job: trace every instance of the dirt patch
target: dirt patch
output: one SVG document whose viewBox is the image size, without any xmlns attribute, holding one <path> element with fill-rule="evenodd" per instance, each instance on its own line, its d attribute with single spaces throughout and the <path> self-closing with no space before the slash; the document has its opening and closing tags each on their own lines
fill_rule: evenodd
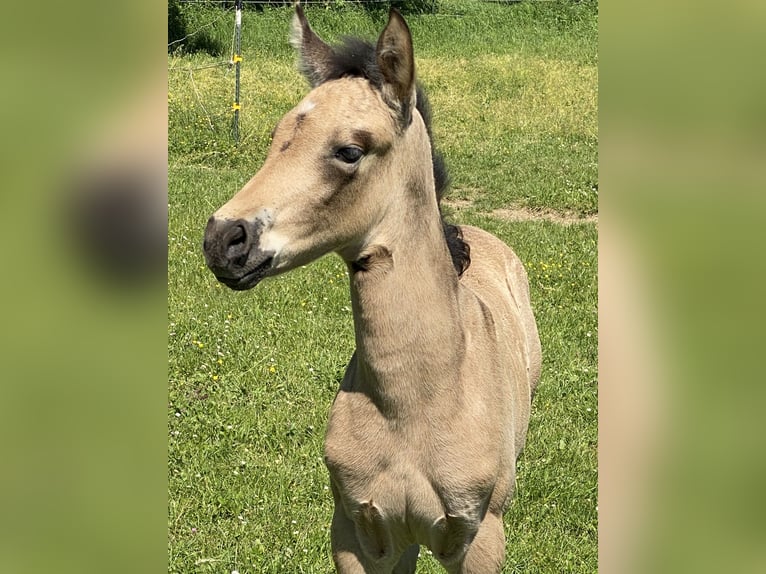
<svg viewBox="0 0 766 574">
<path fill-rule="evenodd" d="M 534 210 L 524 207 L 510 207 L 497 209 L 487 212 L 479 211 L 479 213 L 507 221 L 521 222 L 538 221 L 547 221 L 561 225 L 568 225 L 586 223 L 598 224 L 598 214 L 584 216 L 572 211 L 558 211 L 550 209 Z M 470 200 L 458 199 L 445 199 L 443 203 L 450 208 L 458 212 L 464 210 L 470 209 L 474 207 L 474 203 Z"/>
<path fill-rule="evenodd" d="M 445 199 L 442 203 L 453 209 L 457 211 L 473 207 L 473 202 L 469 200 L 461 199 Z"/>
<path fill-rule="evenodd" d="M 521 207 L 519 208 L 504 208 L 491 211 L 489 215 L 508 221 L 547 221 L 563 225 L 567 225 L 585 223 L 591 223 L 598 224 L 598 214 L 583 216 L 574 212 L 566 211 L 562 212 L 551 210 L 543 210 L 537 211 Z"/>
</svg>

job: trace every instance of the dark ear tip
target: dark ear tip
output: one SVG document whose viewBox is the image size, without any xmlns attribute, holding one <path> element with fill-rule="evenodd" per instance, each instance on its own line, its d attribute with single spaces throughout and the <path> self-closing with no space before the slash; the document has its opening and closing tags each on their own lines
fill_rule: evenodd
<svg viewBox="0 0 766 574">
<path fill-rule="evenodd" d="M 305 21 L 305 16 L 304 11 L 302 7 L 299 2 L 300 1 L 296 1 L 295 3 L 294 1 L 294 8 L 297 15 L 302 21 Z"/>
<path fill-rule="evenodd" d="M 391 7 L 389 13 L 389 24 L 395 23 L 397 25 L 404 28 L 409 31 L 409 28 L 404 17 L 402 15 L 396 8 Z"/>
<path fill-rule="evenodd" d="M 305 15 L 303 8 L 297 0 L 294 4 L 295 12 L 294 19 L 297 19 L 297 22 L 303 30 L 304 34 L 311 29 L 308 20 Z"/>
</svg>

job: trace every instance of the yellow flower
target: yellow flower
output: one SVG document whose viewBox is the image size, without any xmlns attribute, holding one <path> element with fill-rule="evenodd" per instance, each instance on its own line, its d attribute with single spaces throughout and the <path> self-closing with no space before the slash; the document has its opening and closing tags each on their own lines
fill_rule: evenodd
<svg viewBox="0 0 766 574">
<path fill-rule="evenodd" d="M 271 373 L 275 373 L 276 372 L 276 368 L 273 366 L 272 365 L 269 369 L 270 374 Z"/>
</svg>

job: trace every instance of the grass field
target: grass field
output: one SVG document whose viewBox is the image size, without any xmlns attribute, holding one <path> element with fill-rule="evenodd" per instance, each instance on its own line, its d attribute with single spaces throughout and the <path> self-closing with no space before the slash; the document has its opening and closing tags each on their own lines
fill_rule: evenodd
<svg viewBox="0 0 766 574">
<path fill-rule="evenodd" d="M 330 573 L 329 526 L 332 507 L 327 474 L 322 462 L 322 443 L 328 411 L 354 345 L 346 268 L 334 255 L 239 294 L 218 284 L 203 263 L 201 240 L 206 218 L 256 172 L 265 155 L 271 128 L 307 91 L 286 40 L 291 11 L 278 9 L 244 13 L 241 144 L 236 148 L 230 137 L 233 72 L 218 64 L 222 58 L 203 54 L 169 56 L 169 388 L 169 573 Z M 543 346 L 543 376 L 533 408 L 527 447 L 519 462 L 517 493 L 506 519 L 507 573 L 597 572 L 597 226 L 597 17 L 595 3 L 549 2 L 511 5 L 443 0 L 438 13 L 407 17 L 413 34 L 419 76 L 432 98 L 436 142 L 445 154 L 454 181 L 448 211 L 456 222 L 478 225 L 498 235 L 516 250 L 527 267 Z M 372 37 L 384 26 L 386 16 L 359 9 L 308 9 L 314 28 L 328 40 L 350 33 Z M 192 24 L 216 22 L 206 30 L 229 50 L 233 16 L 216 10 L 199 10 L 189 15 Z M 437 563 L 423 551 L 418 572 L 440 573 Z"/>
</svg>

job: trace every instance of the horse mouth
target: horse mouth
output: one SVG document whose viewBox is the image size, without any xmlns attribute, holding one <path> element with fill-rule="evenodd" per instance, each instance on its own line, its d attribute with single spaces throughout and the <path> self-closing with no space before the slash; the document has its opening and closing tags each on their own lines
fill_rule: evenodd
<svg viewBox="0 0 766 574">
<path fill-rule="evenodd" d="M 273 264 L 274 257 L 270 255 L 254 266 L 237 277 L 233 277 L 217 276 L 217 279 L 232 290 L 241 291 L 250 289 L 256 286 L 260 281 L 266 277 Z"/>
</svg>

